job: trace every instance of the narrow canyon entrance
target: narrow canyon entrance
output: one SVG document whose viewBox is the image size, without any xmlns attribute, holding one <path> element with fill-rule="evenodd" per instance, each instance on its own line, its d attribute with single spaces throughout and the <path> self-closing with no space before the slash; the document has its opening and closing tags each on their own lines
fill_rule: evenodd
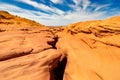
<svg viewBox="0 0 120 80">
<path fill-rule="evenodd" d="M 62 61 L 58 61 L 60 60 L 58 59 L 53 62 L 51 69 L 50 67 L 50 80 L 63 80 L 64 71 L 67 63 L 67 57 L 64 57 Z"/>
</svg>

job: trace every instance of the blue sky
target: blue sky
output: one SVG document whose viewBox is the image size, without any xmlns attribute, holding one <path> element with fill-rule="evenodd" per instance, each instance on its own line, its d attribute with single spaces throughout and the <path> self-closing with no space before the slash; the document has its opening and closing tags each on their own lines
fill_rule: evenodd
<svg viewBox="0 0 120 80">
<path fill-rule="evenodd" d="M 34 20 L 41 23 L 45 25 L 54 26 L 58 26 L 67 25 L 73 23 L 82 21 L 91 20 L 104 19 L 113 16 L 119 16 L 120 14 L 120 0 L 0 0 L 0 10 L 4 10 L 9 12 L 15 15 L 20 15 L 18 16 L 24 17 L 29 19 Z"/>
</svg>

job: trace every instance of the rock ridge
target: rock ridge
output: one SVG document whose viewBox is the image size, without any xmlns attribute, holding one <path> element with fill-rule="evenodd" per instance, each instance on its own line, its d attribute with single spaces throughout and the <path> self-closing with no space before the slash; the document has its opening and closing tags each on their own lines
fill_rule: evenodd
<svg viewBox="0 0 120 80">
<path fill-rule="evenodd" d="M 16 16 L 12 15 L 8 12 L 0 11 L 0 80 L 120 80 L 120 18 L 119 16 L 111 18 L 104 20 L 98 20 L 82 22 L 71 24 L 65 27 L 48 27 L 38 23 Z"/>
</svg>

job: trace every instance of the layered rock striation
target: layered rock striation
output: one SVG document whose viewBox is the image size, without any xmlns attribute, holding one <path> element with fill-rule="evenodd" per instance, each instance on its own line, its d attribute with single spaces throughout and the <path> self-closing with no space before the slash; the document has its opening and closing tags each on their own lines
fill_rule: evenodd
<svg viewBox="0 0 120 80">
<path fill-rule="evenodd" d="M 110 18 L 105 20 L 100 20 L 81 22 L 69 25 L 66 27 L 58 27 L 54 28 L 45 26 L 32 21 L 33 23 L 29 20 L 18 17 L 13 16 L 6 12 L 2 11 L 0 13 L 0 80 L 120 80 L 120 18 L 119 16 Z"/>
</svg>

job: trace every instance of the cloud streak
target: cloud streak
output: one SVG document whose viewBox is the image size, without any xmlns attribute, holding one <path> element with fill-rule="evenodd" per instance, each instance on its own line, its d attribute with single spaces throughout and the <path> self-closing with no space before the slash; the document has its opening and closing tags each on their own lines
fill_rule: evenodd
<svg viewBox="0 0 120 80">
<path fill-rule="evenodd" d="M 55 4 L 62 4 L 64 1 L 65 0 L 49 0 Z"/>
<path fill-rule="evenodd" d="M 44 11 L 47 12 L 52 13 L 50 12 L 60 15 L 65 13 L 61 10 L 59 9 L 58 9 L 55 7 L 50 7 L 41 3 L 38 3 L 34 1 L 30 0 L 16 0 L 16 1 L 28 4 L 34 7 Z M 58 1 L 59 3 L 59 0 L 56 0 L 56 3 Z"/>
</svg>

